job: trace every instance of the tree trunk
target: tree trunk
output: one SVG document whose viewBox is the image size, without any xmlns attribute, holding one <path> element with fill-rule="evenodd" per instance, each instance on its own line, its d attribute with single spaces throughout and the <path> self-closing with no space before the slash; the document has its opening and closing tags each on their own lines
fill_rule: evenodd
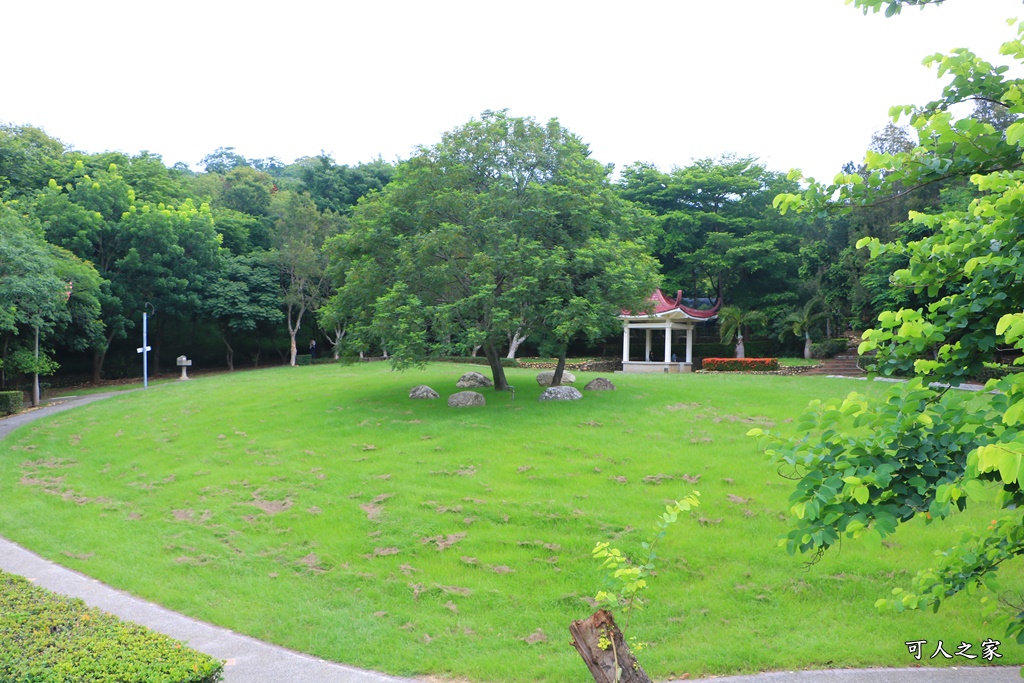
<svg viewBox="0 0 1024 683">
<path fill-rule="evenodd" d="M 566 354 L 564 351 L 559 357 L 551 382 L 550 386 L 554 387 L 556 386 L 560 386 L 565 367 L 566 358 Z"/>
<path fill-rule="evenodd" d="M 226 348 L 226 360 L 229 372 L 234 372 L 233 360 L 233 356 L 234 352 L 232 347 L 229 342 L 227 335 L 221 335 Z"/>
<path fill-rule="evenodd" d="M 102 349 L 94 349 L 93 361 L 92 382 L 96 385 L 102 381 L 102 372 L 105 361 L 105 358 L 114 337 L 114 332 L 111 332 L 107 337 Z"/>
<path fill-rule="evenodd" d="M 826 324 L 826 338 L 831 340 L 832 336 L 832 324 L 831 317 L 827 316 L 825 320 Z"/>
<path fill-rule="evenodd" d="M 304 305 L 300 306 L 298 311 L 293 320 L 293 306 L 289 304 L 287 312 L 287 321 L 290 338 L 290 359 L 289 364 L 294 368 L 297 364 L 297 345 L 296 338 L 301 326 L 301 322 L 305 309 Z"/>
<path fill-rule="evenodd" d="M 508 390 L 508 386 L 500 356 L 495 346 L 490 342 L 486 342 L 483 347 L 486 357 L 491 368 L 495 391 L 504 391 Z"/>
<path fill-rule="evenodd" d="M 737 359 L 741 359 L 745 358 L 745 350 L 742 335 L 738 335 L 735 350 L 735 356 Z"/>
<path fill-rule="evenodd" d="M 812 348 L 811 350 L 812 342 L 809 334 L 805 334 L 804 357 L 806 359 L 812 359 Z"/>
<path fill-rule="evenodd" d="M 520 332 L 521 328 L 518 328 L 510 341 L 509 352 L 508 350 L 507 358 L 514 359 L 521 344 L 526 340 L 527 336 L 520 336 Z"/>
<path fill-rule="evenodd" d="M 333 337 L 327 334 L 328 340 L 332 343 L 333 359 L 338 360 L 340 356 L 340 345 L 345 335 L 347 330 L 341 328 L 340 325 L 336 325 L 334 329 L 334 333 Z"/>
<path fill-rule="evenodd" d="M 38 369 L 39 353 L 39 330 L 37 325 L 35 328 L 35 346 L 34 355 L 36 368 L 34 368 L 33 379 L 32 400 L 31 405 L 34 407 L 38 407 L 40 402 L 39 379 Z"/>
<path fill-rule="evenodd" d="M 476 345 L 478 346 L 474 346 L 471 352 L 471 357 L 476 357 L 481 347 L 480 345 Z"/>
<path fill-rule="evenodd" d="M 651 683 L 651 681 L 630 651 L 621 632 L 616 625 L 610 612 L 600 609 L 587 619 L 572 622 L 569 629 L 573 639 L 573 644 L 589 669 L 591 674 L 597 683 Z"/>
<path fill-rule="evenodd" d="M 4 335 L 4 342 L 2 354 L 0 354 L 0 387 L 6 390 L 7 384 L 7 374 L 3 369 L 3 361 L 7 358 L 10 336 L 11 335 Z"/>
</svg>

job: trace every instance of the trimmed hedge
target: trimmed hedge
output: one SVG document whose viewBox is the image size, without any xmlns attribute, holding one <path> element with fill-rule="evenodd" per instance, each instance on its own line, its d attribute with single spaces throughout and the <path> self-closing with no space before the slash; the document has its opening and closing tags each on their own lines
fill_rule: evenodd
<svg viewBox="0 0 1024 683">
<path fill-rule="evenodd" d="M 7 683 L 211 683 L 222 680 L 223 662 L 189 648 L 175 640 L 86 605 L 81 600 L 63 597 L 33 585 L 24 578 L 0 571 L 0 681 Z"/>
<path fill-rule="evenodd" d="M 0 393 L 0 414 L 10 415 L 19 412 L 23 406 L 23 393 L 20 391 L 4 391 Z"/>
<path fill-rule="evenodd" d="M 741 359 L 733 358 L 704 358 L 702 365 L 702 369 L 706 371 L 716 371 L 720 372 L 739 371 L 775 371 L 779 370 L 779 364 L 777 358 L 745 358 Z"/>
</svg>

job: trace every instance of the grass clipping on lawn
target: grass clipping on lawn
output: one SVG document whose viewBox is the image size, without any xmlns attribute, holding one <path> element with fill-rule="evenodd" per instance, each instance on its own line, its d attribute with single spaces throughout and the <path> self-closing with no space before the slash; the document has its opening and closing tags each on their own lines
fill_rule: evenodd
<svg viewBox="0 0 1024 683">
<path fill-rule="evenodd" d="M 540 402 L 535 370 L 508 369 L 516 394 L 486 390 L 487 406 L 454 410 L 445 404 L 467 366 L 433 364 L 422 370 L 392 373 L 384 363 L 269 369 L 181 382 L 94 403 L 24 426 L 0 443 L 0 534 L 74 569 L 190 616 L 331 660 L 405 676 L 430 676 L 486 682 L 587 681 L 590 675 L 569 643 L 568 624 L 590 614 L 604 574 L 590 552 L 597 541 L 608 541 L 635 558 L 664 505 L 697 487 L 702 506 L 675 524 L 660 548 L 643 610 L 632 615 L 625 633 L 649 644 L 637 657 L 654 680 L 814 667 L 915 666 L 905 641 L 974 642 L 1001 637 L 972 599 L 952 598 L 939 613 L 879 614 L 873 603 L 930 562 L 933 551 L 948 546 L 954 524 L 910 524 L 877 551 L 851 541 L 810 569 L 776 545 L 788 529 L 790 481 L 782 480 L 746 434 L 753 426 L 789 429 L 810 400 L 874 387 L 826 378 L 730 375 L 615 375 L 616 391 L 588 392 L 574 402 Z M 424 383 L 441 393 L 438 400 L 409 400 L 408 390 Z M 1000 664 L 1021 664 L 1020 647 L 1006 645 Z M 1023 580 L 1018 567 L 1001 569 L 1006 585 Z M 961 517 L 968 523 L 991 513 L 980 508 Z M 578 372 L 578 387 L 599 375 Z"/>
<path fill-rule="evenodd" d="M 122 683 L 140 681 L 151 683 L 211 683 L 221 680 L 222 662 L 184 646 L 180 642 L 86 605 L 81 600 L 62 597 L 33 585 L 24 578 L 0 571 L 0 680 L 12 683 L 27 681 L 34 683 Z"/>
</svg>

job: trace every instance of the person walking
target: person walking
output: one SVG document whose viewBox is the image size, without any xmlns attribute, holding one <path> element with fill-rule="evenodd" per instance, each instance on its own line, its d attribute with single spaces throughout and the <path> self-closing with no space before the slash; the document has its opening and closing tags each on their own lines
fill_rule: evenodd
<svg viewBox="0 0 1024 683">
<path fill-rule="evenodd" d="M 316 357 L 316 343 L 315 339 L 311 339 L 309 345 L 309 352 L 311 361 L 314 361 Z"/>
</svg>

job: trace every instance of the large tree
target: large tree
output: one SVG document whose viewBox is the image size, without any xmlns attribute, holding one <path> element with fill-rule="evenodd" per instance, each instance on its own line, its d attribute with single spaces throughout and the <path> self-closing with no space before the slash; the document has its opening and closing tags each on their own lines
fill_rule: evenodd
<svg viewBox="0 0 1024 683">
<path fill-rule="evenodd" d="M 28 373 L 34 375 L 33 406 L 39 402 L 38 375 L 51 373 L 58 366 L 50 359 L 54 340 L 63 329 L 67 334 L 67 345 L 74 347 L 77 339 L 84 346 L 101 331 L 97 294 L 99 278 L 94 268 L 67 251 L 46 242 L 31 217 L 19 214 L 13 206 L 0 203 L 0 369 L 5 377 L 12 373 Z"/>
<path fill-rule="evenodd" d="M 851 393 L 844 401 L 814 402 L 798 424 L 799 438 L 765 435 L 763 443 L 771 454 L 800 480 L 791 498 L 794 526 L 787 539 L 789 551 L 819 553 L 847 538 L 865 538 L 877 544 L 901 524 L 920 517 L 932 522 L 979 503 L 993 503 L 1004 512 L 994 520 L 965 534 L 915 578 L 910 589 L 896 588 L 893 598 L 878 601 L 897 609 L 934 608 L 959 591 L 980 588 L 983 599 L 1003 609 L 1008 635 L 1024 643 L 1024 607 L 1018 594 L 1001 590 L 997 580 L 999 567 L 1024 555 L 1024 492 L 1024 372 L 989 382 L 991 392 L 978 395 L 949 389 L 980 375 L 998 346 L 1024 350 L 1024 225 L 1021 206 L 1024 195 L 1024 98 L 1024 79 L 1006 79 L 1006 68 L 993 66 L 965 49 L 929 58 L 941 76 L 951 76 L 939 99 L 921 107 L 895 107 L 893 116 L 907 115 L 920 140 L 912 150 L 891 154 L 867 153 L 865 174 L 848 174 L 831 187 L 813 183 L 804 193 L 779 196 L 779 207 L 816 211 L 878 204 L 956 177 L 969 177 L 977 194 L 966 208 L 910 215 L 912 222 L 927 233 L 919 239 L 886 243 L 874 237 L 862 240 L 875 258 L 895 252 L 907 265 L 892 274 L 893 285 L 913 291 L 927 303 L 880 313 L 875 329 L 865 332 L 861 352 L 877 351 L 875 373 L 911 376 L 878 399 Z M 989 102 L 1014 121 L 1003 132 L 986 120 L 953 117 L 950 106 L 970 100 Z M 1017 39 L 1003 44 L 1002 54 L 1024 64 L 1024 24 L 1020 24 Z M 900 5 L 879 0 L 855 0 L 858 6 Z"/>
<path fill-rule="evenodd" d="M 331 293 L 327 267 L 327 257 L 323 250 L 324 242 L 341 230 L 342 218 L 330 211 L 321 213 L 308 193 L 282 192 L 275 198 L 274 209 L 275 220 L 271 251 L 268 258 L 279 270 L 280 293 L 283 301 L 290 342 L 289 362 L 292 367 L 296 365 L 298 335 L 307 312 L 315 314 Z"/>
<path fill-rule="evenodd" d="M 780 192 L 795 190 L 797 186 L 782 174 L 769 170 L 755 158 L 726 155 L 715 159 L 701 159 L 665 172 L 649 164 L 637 163 L 625 168 L 618 184 L 622 196 L 643 206 L 658 216 L 654 253 L 663 266 L 666 282 L 695 296 L 712 294 L 706 282 L 721 279 L 726 301 L 745 310 L 758 310 L 777 320 L 800 301 L 797 272 L 801 242 L 811 228 L 805 217 L 781 216 L 772 208 L 772 200 Z"/>
<path fill-rule="evenodd" d="M 207 279 L 200 304 L 200 312 L 202 316 L 213 321 L 224 344 L 226 352 L 225 359 L 229 370 L 234 371 L 234 339 L 242 333 L 253 333 L 262 323 L 278 323 L 282 317 L 278 272 L 263 254 L 248 255 L 225 255 L 220 269 L 214 276 Z"/>
<path fill-rule="evenodd" d="M 371 339 L 386 347 L 396 368 L 422 362 L 433 355 L 484 348 L 498 391 L 508 387 L 501 362 L 502 348 L 515 331 L 539 333 L 561 349 L 572 337 L 606 331 L 621 308 L 639 309 L 656 284 L 656 267 L 643 246 L 647 215 L 618 197 L 607 181 L 609 170 L 589 157 L 587 146 L 555 120 L 543 123 L 489 111 L 444 135 L 440 143 L 422 149 L 397 168 L 392 183 L 354 208 L 349 232 L 333 242 L 330 250 L 343 266 L 336 269 L 339 296 L 350 302 L 362 301 L 361 319 L 350 327 L 365 345 Z"/>
</svg>

